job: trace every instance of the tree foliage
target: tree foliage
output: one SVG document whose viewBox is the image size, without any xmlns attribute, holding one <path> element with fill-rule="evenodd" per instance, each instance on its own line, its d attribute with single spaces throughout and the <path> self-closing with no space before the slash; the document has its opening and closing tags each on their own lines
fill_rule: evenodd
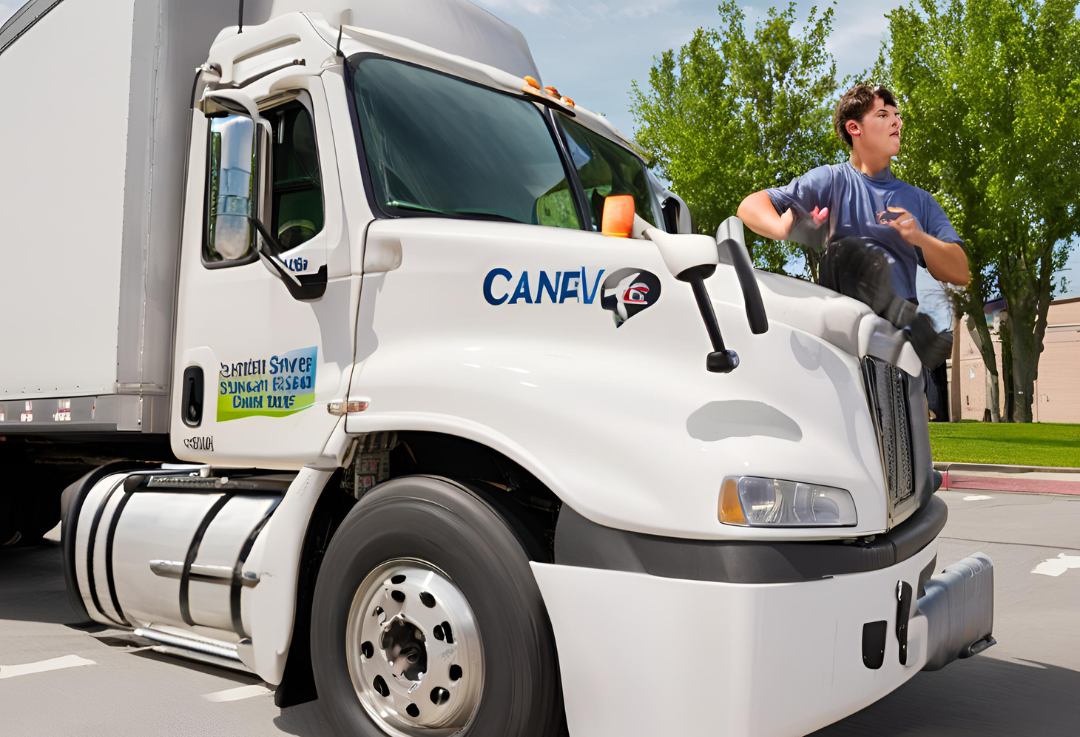
<svg viewBox="0 0 1080 737">
<path fill-rule="evenodd" d="M 743 11 L 733 0 L 725 0 L 719 7 L 720 27 L 698 29 L 691 40 L 678 51 L 669 50 L 655 60 L 646 89 L 633 82 L 631 111 L 635 120 L 637 141 L 652 158 L 652 164 L 690 206 L 700 232 L 712 234 L 723 220 L 734 215 L 741 200 L 753 191 L 783 185 L 814 167 L 843 160 L 846 155 L 831 129 L 831 112 L 837 87 L 835 62 L 824 47 L 832 29 L 833 11 L 812 9 L 801 32 L 793 33 L 796 20 L 794 1 L 784 10 L 771 9 L 748 38 Z M 796 245 L 756 239 L 752 247 L 757 267 L 779 272 L 799 251 Z"/>
<path fill-rule="evenodd" d="M 902 150 L 895 167 L 897 175 L 936 196 L 965 242 L 971 267 L 972 283 L 954 297 L 958 307 L 970 315 L 979 332 L 984 361 L 996 384 L 996 363 L 982 305 L 999 291 L 1007 302 L 1012 384 L 1015 421 L 1030 421 L 1034 387 L 1050 303 L 1056 287 L 1055 274 L 1064 266 L 1069 241 L 1080 232 L 1080 26 L 1076 18 L 1077 0 L 918 0 L 889 14 L 891 41 L 883 50 L 875 76 L 885 79 L 900 98 L 904 122 Z"/>
</svg>

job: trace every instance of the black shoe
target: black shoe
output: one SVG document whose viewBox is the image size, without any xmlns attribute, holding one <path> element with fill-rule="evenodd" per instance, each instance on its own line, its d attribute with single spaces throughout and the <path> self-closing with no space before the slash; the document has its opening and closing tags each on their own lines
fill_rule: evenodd
<svg viewBox="0 0 1080 737">
<path fill-rule="evenodd" d="M 926 367 L 932 370 L 941 365 L 952 354 L 953 335 L 949 332 L 938 333 L 929 317 L 919 312 L 908 328 L 908 339 L 922 362 Z"/>
</svg>

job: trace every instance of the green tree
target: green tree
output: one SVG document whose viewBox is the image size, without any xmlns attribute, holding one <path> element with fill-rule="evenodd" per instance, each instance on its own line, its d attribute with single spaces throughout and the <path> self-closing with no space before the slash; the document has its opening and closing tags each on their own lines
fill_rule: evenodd
<svg viewBox="0 0 1080 737">
<path fill-rule="evenodd" d="M 996 363 L 982 305 L 999 291 L 1007 301 L 1010 354 L 1007 366 L 1014 398 L 1012 421 L 1031 422 L 1032 404 L 1049 305 L 1072 238 L 1080 232 L 1080 44 L 1080 23 L 1076 20 L 1077 0 L 918 0 L 889 14 L 891 42 L 883 51 L 876 73 L 898 93 L 905 122 L 904 144 L 895 167 L 899 176 L 935 195 L 965 240 L 972 272 L 972 283 L 956 297 L 957 306 L 970 315 L 980 334 L 983 360 L 996 381 Z"/>
<path fill-rule="evenodd" d="M 831 129 L 831 108 L 837 87 L 835 63 L 824 47 L 832 28 L 833 10 L 812 8 L 802 31 L 794 34 L 795 2 L 780 12 L 773 7 L 747 38 L 744 11 L 732 0 L 720 4 L 721 27 L 698 29 L 691 40 L 678 51 L 669 50 L 656 59 L 645 90 L 635 80 L 631 91 L 637 141 L 652 158 L 651 163 L 690 207 L 700 232 L 712 234 L 723 220 L 734 215 L 741 200 L 753 191 L 783 185 L 815 166 L 842 161 L 846 156 Z M 758 267 L 781 272 L 801 247 L 755 238 L 750 244 Z M 811 253 L 807 270 L 817 276 Z"/>
</svg>

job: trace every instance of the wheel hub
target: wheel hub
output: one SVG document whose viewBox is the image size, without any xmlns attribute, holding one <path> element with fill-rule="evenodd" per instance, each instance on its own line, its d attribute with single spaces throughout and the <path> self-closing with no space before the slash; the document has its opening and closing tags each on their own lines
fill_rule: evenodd
<svg viewBox="0 0 1080 737">
<path fill-rule="evenodd" d="M 402 737 L 451 735 L 466 726 L 475 715 L 483 689 L 483 655 L 478 626 L 467 600 L 451 579 L 428 562 L 400 559 L 381 564 L 363 580 L 354 598 L 347 623 L 347 657 L 350 675 L 360 703 L 386 734 Z"/>
</svg>

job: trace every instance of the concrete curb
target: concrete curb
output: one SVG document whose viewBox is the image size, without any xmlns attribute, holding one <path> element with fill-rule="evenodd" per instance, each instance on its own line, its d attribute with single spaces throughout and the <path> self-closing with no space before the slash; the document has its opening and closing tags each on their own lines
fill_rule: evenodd
<svg viewBox="0 0 1080 737">
<path fill-rule="evenodd" d="M 935 469 L 941 472 L 943 478 L 941 489 L 957 491 L 961 490 L 1045 494 L 1080 496 L 1080 469 L 983 464 L 945 463 L 934 463 Z"/>
<path fill-rule="evenodd" d="M 955 471 L 972 472 L 984 472 L 1018 474 L 1038 472 L 1039 473 L 1061 473 L 1080 474 L 1080 468 L 1064 467 L 1048 467 L 993 464 L 980 464 L 945 462 L 935 462 L 933 465 L 936 470 L 943 472 Z"/>
</svg>

